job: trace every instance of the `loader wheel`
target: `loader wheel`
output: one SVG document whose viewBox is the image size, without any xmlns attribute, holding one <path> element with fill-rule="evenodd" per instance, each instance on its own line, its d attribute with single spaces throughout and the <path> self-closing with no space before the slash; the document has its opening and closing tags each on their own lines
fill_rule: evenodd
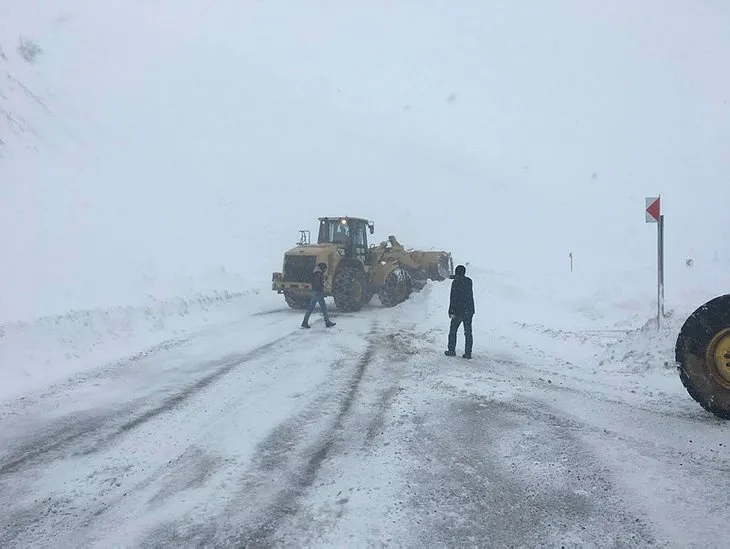
<svg viewBox="0 0 730 549">
<path fill-rule="evenodd" d="M 412 288 L 412 281 L 410 275 L 405 271 L 398 267 L 389 273 L 382 288 L 379 293 L 379 298 L 383 306 L 388 307 L 392 307 L 406 300 L 410 295 Z"/>
<path fill-rule="evenodd" d="M 730 294 L 713 299 L 701 306 L 688 317 L 681 329 L 676 342 L 675 357 L 681 381 L 691 397 L 709 412 L 722 419 L 730 419 Z"/>
<path fill-rule="evenodd" d="M 287 304 L 290 307 L 294 309 L 306 309 L 308 305 L 310 300 L 309 296 L 304 295 L 285 291 L 284 294 L 284 298 Z"/>
<path fill-rule="evenodd" d="M 337 309 L 344 311 L 357 311 L 361 309 L 365 302 L 366 282 L 364 272 L 354 267 L 342 267 L 337 273 L 333 282 L 333 287 L 332 292 Z"/>
<path fill-rule="evenodd" d="M 411 290 L 419 291 L 423 289 L 426 285 L 429 277 L 427 272 L 423 269 L 409 269 L 407 272 L 410 278 Z"/>
</svg>

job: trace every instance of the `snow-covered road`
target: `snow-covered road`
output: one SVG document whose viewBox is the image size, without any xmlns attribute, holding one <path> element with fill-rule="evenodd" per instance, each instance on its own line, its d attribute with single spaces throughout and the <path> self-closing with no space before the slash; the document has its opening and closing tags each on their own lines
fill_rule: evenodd
<svg viewBox="0 0 730 549">
<path fill-rule="evenodd" d="M 318 314 L 311 331 L 299 330 L 300 313 L 282 309 L 266 311 L 164 343 L 125 361 L 84 373 L 42 393 L 0 405 L 0 547 L 219 546 L 510 546 L 722 546 L 728 511 L 730 430 L 688 399 L 641 385 L 641 378 L 596 376 L 592 368 L 514 341 L 514 353 L 489 349 L 478 336 L 474 361 L 443 357 L 444 328 L 431 323 L 428 294 L 393 309 L 372 308 L 337 318 L 338 326 L 325 331 Z"/>
</svg>

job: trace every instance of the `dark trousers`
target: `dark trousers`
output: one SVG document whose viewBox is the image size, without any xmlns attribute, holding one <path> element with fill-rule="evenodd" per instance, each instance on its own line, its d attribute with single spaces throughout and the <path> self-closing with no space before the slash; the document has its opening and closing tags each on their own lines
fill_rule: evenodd
<svg viewBox="0 0 730 549">
<path fill-rule="evenodd" d="M 308 323 L 310 316 L 315 309 L 318 303 L 325 319 L 326 322 L 329 322 L 329 318 L 325 300 L 323 292 L 317 291 L 312 291 L 309 305 L 302 323 L 304 324 Z"/>
<path fill-rule="evenodd" d="M 456 347 L 457 332 L 462 322 L 464 326 L 465 346 L 465 354 L 471 354 L 473 345 L 472 324 L 472 318 L 471 316 L 460 318 L 462 317 L 454 316 L 451 320 L 450 329 L 448 337 L 448 351 L 455 351 Z"/>
</svg>

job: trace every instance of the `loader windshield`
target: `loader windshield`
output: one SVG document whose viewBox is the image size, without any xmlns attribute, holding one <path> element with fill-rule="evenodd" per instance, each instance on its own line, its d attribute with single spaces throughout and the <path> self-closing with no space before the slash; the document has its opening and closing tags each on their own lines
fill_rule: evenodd
<svg viewBox="0 0 730 549">
<path fill-rule="evenodd" d="M 364 254 L 367 250 L 367 232 L 368 226 L 365 221 L 341 218 L 334 218 L 330 219 L 321 219 L 318 240 L 319 244 L 327 243 L 338 244 L 350 250 L 358 256 Z"/>
<path fill-rule="evenodd" d="M 339 222 L 335 220 L 329 220 L 320 222 L 320 226 L 318 238 L 318 243 L 346 243 L 349 233 L 349 229 L 348 225 Z"/>
</svg>

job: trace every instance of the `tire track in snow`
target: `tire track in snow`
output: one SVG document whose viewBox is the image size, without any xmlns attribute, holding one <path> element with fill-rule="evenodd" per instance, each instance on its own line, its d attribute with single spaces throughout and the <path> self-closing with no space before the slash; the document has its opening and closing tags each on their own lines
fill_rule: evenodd
<svg viewBox="0 0 730 549">
<path fill-rule="evenodd" d="M 316 481 L 322 464 L 335 453 L 335 447 L 344 436 L 345 424 L 358 397 L 363 379 L 375 356 L 377 324 L 374 320 L 366 337 L 366 348 L 356 360 L 341 358 L 332 363 L 331 372 L 336 375 L 331 384 L 330 389 L 316 395 L 302 412 L 280 424 L 259 444 L 233 500 L 220 515 L 201 523 L 198 517 L 187 517 L 161 524 L 150 533 L 143 544 L 156 546 L 181 543 L 203 545 L 246 546 L 269 546 L 275 543 L 274 538 L 281 525 L 300 510 L 300 500 Z M 346 372 L 348 361 L 352 366 Z"/>
<path fill-rule="evenodd" d="M 418 345 L 416 340 L 417 334 L 411 329 L 403 329 L 380 336 L 381 352 L 386 352 L 389 359 L 387 375 L 377 376 L 385 381 L 386 388 L 381 389 L 374 406 L 375 412 L 369 420 L 365 429 L 365 447 L 375 444 L 375 439 L 384 431 L 386 415 L 393 405 L 397 397 L 404 389 L 397 381 L 406 374 L 408 370 L 416 366 L 415 362 L 419 353 Z"/>
<path fill-rule="evenodd" d="M 97 409 L 75 417 L 86 417 L 91 423 L 79 424 L 71 431 L 74 418 L 66 417 L 0 462 L 5 468 L 0 478 L 5 496 L 0 502 L 6 511 L 0 523 L 0 545 L 25 540 L 68 539 L 70 543 L 87 543 L 100 526 L 99 535 L 122 522 L 133 521 L 146 522 L 139 510 L 149 507 L 144 516 L 158 514 L 160 528 L 154 527 L 151 534 L 139 532 L 152 546 L 170 540 L 185 545 L 231 534 L 228 539 L 271 540 L 297 507 L 297 502 L 317 480 L 322 465 L 353 437 L 349 416 L 359 414 L 361 386 L 381 342 L 375 323 L 366 322 L 355 346 L 335 336 L 330 340 L 339 351 L 330 368 L 330 380 L 303 394 L 315 397 L 298 418 L 284 423 L 259 446 L 257 457 L 242 480 L 240 471 L 247 464 L 234 456 L 226 457 L 227 452 L 210 452 L 205 443 L 180 440 L 180 452 L 163 463 L 152 456 L 148 467 L 139 470 L 140 461 L 131 445 L 137 438 L 143 443 L 151 436 L 138 428 L 149 422 L 162 423 L 162 432 L 181 422 L 180 418 L 193 412 L 185 402 L 227 373 L 235 370 L 235 365 L 217 361 L 215 371 L 167 399 L 155 398 L 152 405 L 134 405 L 110 410 L 103 418 Z M 69 461 L 70 474 L 62 476 L 70 482 L 48 489 L 32 487 L 32 478 L 52 470 L 51 462 L 59 461 L 58 470 L 62 473 L 66 466 L 62 459 L 76 455 L 78 460 Z M 185 516 L 186 510 L 173 511 L 175 498 L 188 498 L 188 486 L 211 493 L 200 504 L 211 511 L 202 513 L 199 504 L 192 515 Z M 255 358 L 297 331 L 257 348 L 242 357 Z M 243 511 L 252 513 L 250 520 L 239 520 Z M 170 423 L 165 415 L 178 407 L 183 412 L 170 415 Z M 110 455 L 126 447 L 123 458 Z M 202 397 L 205 402 L 215 397 L 212 392 Z M 19 506 L 13 504 L 20 496 L 25 502 Z M 275 490 L 270 486 L 272 479 L 276 479 Z M 96 452 L 91 462 L 83 461 Z M 200 367 L 211 369 L 210 362 Z M 170 521 L 169 510 L 175 518 Z"/>
<path fill-rule="evenodd" d="M 303 470 L 303 481 L 294 492 L 283 492 L 273 515 L 267 521 L 235 538 L 235 543 L 244 546 L 278 546 L 291 541 L 299 546 L 315 543 L 318 533 L 334 527 L 343 514 L 337 513 L 315 519 L 309 516 L 308 501 L 302 502 L 309 493 L 334 481 L 330 476 L 334 472 L 338 477 L 342 471 L 327 471 L 326 476 L 322 476 L 321 467 L 328 457 L 336 461 L 343 456 L 360 456 L 364 461 L 373 449 L 377 452 L 378 438 L 384 430 L 388 412 L 403 389 L 399 383 L 405 372 L 413 366 L 413 357 L 418 353 L 413 333 L 406 329 L 391 331 L 387 329 L 380 330 L 374 325 L 368 337 L 368 348 L 358 363 L 346 393 L 340 404 L 339 412 L 320 446 L 315 447 Z M 344 494 L 337 502 L 344 506 L 348 499 Z M 314 486 L 318 476 L 321 480 Z"/>
<path fill-rule="evenodd" d="M 95 411 L 79 417 L 73 415 L 57 421 L 43 434 L 21 445 L 19 449 L 0 459 L 0 482 L 7 475 L 19 472 L 28 467 L 41 465 L 70 456 L 91 454 L 106 448 L 121 436 L 155 418 L 180 406 L 187 400 L 213 384 L 238 366 L 255 359 L 281 342 L 292 334 L 287 334 L 239 356 L 228 357 L 209 363 L 215 370 L 172 396 L 166 398 L 143 411 L 144 405 L 135 404 L 100 415 Z M 135 416 L 128 420 L 123 420 L 131 415 Z"/>
<path fill-rule="evenodd" d="M 186 346 L 192 347 L 201 341 L 205 341 L 208 336 L 231 326 L 240 326 L 243 331 L 249 328 L 246 321 L 259 318 L 278 313 L 275 317 L 284 316 L 293 312 L 289 309 L 279 309 L 281 310 L 265 311 L 251 314 L 235 321 L 221 322 L 194 328 L 182 336 L 168 337 L 154 344 L 120 357 L 107 361 L 101 361 L 100 366 L 78 372 L 65 379 L 17 398 L 0 402 L 0 420 L 6 417 L 19 416 L 52 398 L 67 394 L 71 390 L 83 384 L 99 380 L 106 380 L 114 378 L 123 378 L 128 375 L 131 368 L 146 360 Z M 312 319 L 313 324 L 321 321 L 318 319 Z M 292 330 L 289 335 L 295 334 Z"/>
<path fill-rule="evenodd" d="M 261 512 L 259 517 L 253 521 L 252 525 L 235 535 L 235 544 L 244 546 L 259 545 L 271 545 L 272 537 L 286 518 L 296 513 L 299 499 L 314 482 L 322 463 L 330 456 L 333 446 L 343 429 L 344 422 L 353 405 L 365 372 L 372 360 L 375 352 L 375 344 L 371 339 L 366 350 L 357 362 L 352 376 L 347 385 L 332 423 L 317 442 L 307 450 L 308 456 L 298 470 L 294 470 L 287 478 L 287 484 Z M 278 446 L 281 442 L 276 433 L 272 433 L 272 439 L 267 440 L 266 445 Z M 375 332 L 377 324 L 374 324 L 370 334 Z M 246 488 L 255 488 L 250 483 Z"/>
<path fill-rule="evenodd" d="M 0 402 L 0 419 L 22 415 L 25 411 L 38 406 L 49 399 L 66 393 L 74 387 L 97 380 L 121 376 L 127 373 L 124 369 L 144 360 L 180 347 L 193 341 L 193 338 L 188 336 L 164 339 L 158 343 L 126 356 L 106 363 L 102 366 L 89 371 L 77 373 L 62 381 L 53 384 L 37 392 L 28 394 L 16 399 Z"/>
<path fill-rule="evenodd" d="M 106 415 L 107 424 L 95 417 L 96 409 L 86 414 L 96 424 L 79 428 L 81 432 L 58 437 L 59 430 L 34 440 L 35 446 L 14 454 L 15 459 L 4 462 L 5 468 L 0 479 L 0 547 L 22 540 L 48 539 L 52 536 L 70 536 L 68 543 L 87 543 L 95 534 L 94 524 L 115 521 L 108 517 L 129 512 L 131 500 L 155 509 L 179 492 L 194 489 L 220 477 L 220 473 L 234 475 L 242 464 L 236 459 L 208 451 L 205 440 L 183 442 L 181 453 L 162 452 L 174 457 L 163 462 L 153 459 L 145 463 L 137 458 L 131 441 L 141 440 L 144 448 L 150 434 L 138 428 L 149 422 L 163 424 L 162 433 L 167 430 L 185 435 L 185 429 L 169 427 L 180 421 L 180 417 L 193 412 L 184 408 L 199 399 L 209 402 L 216 399 L 217 389 L 201 396 L 202 391 L 229 373 L 245 378 L 251 375 L 235 367 L 246 362 L 265 359 L 271 349 L 297 333 L 299 329 L 235 357 L 206 363 L 201 366 L 209 370 L 212 363 L 218 364 L 215 370 L 169 398 L 155 399 L 151 406 L 117 409 Z M 44 490 L 31 486 L 34 478 L 47 476 L 53 461 L 58 461 L 57 470 L 70 469 L 71 482 Z M 129 419 L 124 412 L 132 408 L 136 416 Z M 286 353 L 292 353 L 292 345 L 286 345 Z M 331 367 L 336 370 L 342 366 L 337 362 Z M 228 413 L 222 409 L 220 418 Z M 194 410 L 201 404 L 193 404 Z"/>
</svg>

